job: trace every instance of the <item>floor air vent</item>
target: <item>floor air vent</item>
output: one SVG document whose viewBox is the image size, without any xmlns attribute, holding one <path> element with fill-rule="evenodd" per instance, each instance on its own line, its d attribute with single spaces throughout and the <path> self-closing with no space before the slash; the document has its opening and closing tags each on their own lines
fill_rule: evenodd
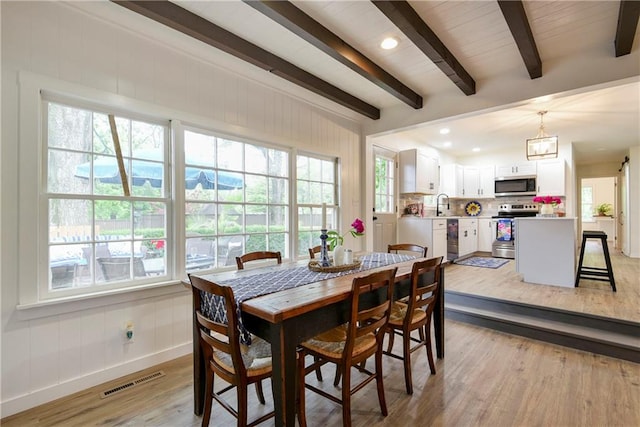
<svg viewBox="0 0 640 427">
<path fill-rule="evenodd" d="M 105 398 L 113 395 L 117 393 L 131 388 L 137 385 L 143 384 L 152 380 L 165 376 L 165 373 L 162 371 L 157 371 L 145 376 L 128 382 L 117 386 L 105 391 L 101 392 L 100 395 L 101 398 Z"/>
</svg>

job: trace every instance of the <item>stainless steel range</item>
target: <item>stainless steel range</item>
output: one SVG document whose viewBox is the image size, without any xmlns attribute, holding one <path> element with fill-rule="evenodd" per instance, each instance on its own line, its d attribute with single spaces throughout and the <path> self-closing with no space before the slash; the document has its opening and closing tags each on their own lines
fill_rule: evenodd
<svg viewBox="0 0 640 427">
<path fill-rule="evenodd" d="M 492 217 L 496 222 L 496 232 L 492 248 L 492 256 L 497 257 L 515 259 L 515 234 L 514 219 L 518 217 L 531 217 L 537 215 L 539 208 L 538 204 L 534 203 L 507 203 L 499 206 L 498 215 Z"/>
</svg>

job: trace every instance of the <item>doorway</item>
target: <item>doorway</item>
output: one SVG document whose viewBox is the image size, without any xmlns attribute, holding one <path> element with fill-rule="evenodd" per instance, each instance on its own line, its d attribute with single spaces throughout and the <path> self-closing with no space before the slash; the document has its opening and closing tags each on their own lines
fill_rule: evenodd
<svg viewBox="0 0 640 427">
<path fill-rule="evenodd" d="M 397 153 L 377 146 L 373 146 L 374 167 L 373 182 L 373 250 L 376 252 L 386 252 L 388 244 L 395 243 L 396 239 L 397 217 Z"/>
<path fill-rule="evenodd" d="M 612 247 L 619 249 L 617 234 L 617 196 L 616 192 L 617 184 L 617 177 L 601 177 L 599 178 L 583 178 L 581 181 L 581 227 L 582 231 L 602 231 L 606 233 L 608 244 Z"/>
</svg>

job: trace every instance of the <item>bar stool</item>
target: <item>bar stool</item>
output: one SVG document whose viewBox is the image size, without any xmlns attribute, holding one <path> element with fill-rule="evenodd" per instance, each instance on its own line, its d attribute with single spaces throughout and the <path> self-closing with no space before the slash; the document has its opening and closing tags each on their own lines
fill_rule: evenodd
<svg viewBox="0 0 640 427">
<path fill-rule="evenodd" d="M 607 242 L 607 234 L 602 231 L 583 231 L 583 235 L 578 267 L 575 284 L 575 288 L 579 286 L 579 282 L 581 278 L 586 279 L 604 281 L 608 281 L 610 284 L 614 292 L 616 292 L 615 282 Z M 605 257 L 606 268 L 583 266 L 583 261 L 586 243 L 588 238 L 595 239 L 600 239 Z"/>
</svg>

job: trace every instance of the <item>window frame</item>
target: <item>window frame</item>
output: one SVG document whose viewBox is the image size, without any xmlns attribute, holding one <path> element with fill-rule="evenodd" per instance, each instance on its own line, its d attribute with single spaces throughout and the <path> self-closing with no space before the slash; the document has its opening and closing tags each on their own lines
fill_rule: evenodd
<svg viewBox="0 0 640 427">
<path fill-rule="evenodd" d="M 323 203 L 298 203 L 298 182 L 299 178 L 297 173 L 298 165 L 298 157 L 300 156 L 329 162 L 333 164 L 334 186 L 334 191 L 333 198 L 335 203 L 333 205 L 327 204 L 327 208 L 332 210 L 332 214 L 327 214 L 327 222 L 328 230 L 341 230 L 340 217 L 341 219 L 341 202 L 340 204 L 341 186 L 340 178 L 341 174 L 341 163 L 339 157 L 314 153 L 306 151 L 298 150 L 295 154 L 295 161 L 292 166 L 295 171 L 295 179 L 293 179 L 295 187 L 295 211 L 292 213 L 295 218 L 296 235 L 294 236 L 296 255 L 298 259 L 308 257 L 307 247 L 299 247 L 300 237 L 299 220 L 300 212 L 300 208 L 310 208 L 313 216 L 316 212 L 321 212 Z M 310 232 L 317 231 L 317 236 L 316 240 L 312 241 L 309 247 L 320 245 L 320 228 L 315 229 L 312 225 Z"/>
<path fill-rule="evenodd" d="M 293 149 L 263 141 L 259 141 L 218 131 L 205 126 L 190 123 L 181 125 L 178 132 L 182 140 L 181 148 L 179 149 L 180 155 L 184 156 L 186 144 L 185 132 L 199 133 L 216 139 L 221 139 L 248 145 L 271 150 L 281 151 L 287 155 L 286 176 L 269 175 L 269 171 L 262 173 L 247 171 L 246 157 L 243 152 L 243 161 L 242 170 L 229 170 L 216 166 L 211 168 L 217 172 L 221 170 L 227 172 L 242 174 L 245 180 L 246 175 L 261 176 L 268 178 L 287 179 L 288 203 L 272 203 L 266 202 L 264 206 L 285 206 L 288 210 L 288 217 L 284 232 L 272 232 L 265 230 L 265 235 L 281 233 L 285 235 L 283 259 L 293 258 L 294 244 L 294 236 L 297 232 L 291 217 L 294 204 L 292 194 L 294 186 L 292 170 L 294 166 L 292 160 L 295 155 Z M 186 196 L 181 186 L 176 192 L 182 199 L 180 203 L 182 210 L 180 231 L 181 235 L 181 249 L 186 250 L 187 239 L 196 236 L 187 236 L 185 207 L 187 203 L 209 203 L 216 206 L 232 205 L 232 202 L 217 199 L 213 201 L 195 200 L 191 199 L 187 202 Z M 242 233 L 222 234 L 218 231 L 210 236 L 216 239 L 229 236 L 241 237 L 243 241 L 243 248 L 246 243 L 247 238 L 254 234 L 246 231 L 246 218 L 243 216 L 243 229 Z M 232 265 L 214 267 L 208 271 L 222 271 L 236 268 L 235 261 Z M 186 271 L 186 252 L 180 256 L 181 270 Z M 240 205 L 244 208 L 247 206 L 258 205 L 254 202 L 246 202 L 246 192 Z M 184 176 L 186 158 L 180 164 L 180 171 Z M 186 273 L 193 273 L 201 270 L 193 270 Z M 216 143 L 216 163 L 217 161 L 217 141 Z M 264 250 L 274 250 L 270 248 Z"/>
<path fill-rule="evenodd" d="M 19 101 L 17 126 L 18 142 L 13 152 L 17 160 L 15 171 L 17 182 L 8 198 L 16 201 L 15 211 L 17 218 L 16 278 L 18 298 L 17 309 L 22 319 L 35 319 L 132 301 L 138 299 L 166 296 L 187 295 L 185 264 L 185 193 L 176 189 L 176 182 L 184 182 L 184 155 L 183 126 L 209 131 L 220 137 L 285 151 L 289 154 L 289 237 L 288 241 L 291 257 L 295 259 L 298 252 L 298 213 L 296 175 L 298 153 L 314 157 L 336 160 L 336 220 L 340 220 L 340 157 L 299 151 L 297 147 L 261 140 L 259 134 L 251 131 L 246 135 L 229 134 L 223 130 L 227 126 L 202 117 L 152 103 L 26 71 L 19 71 L 17 88 Z M 48 145 L 43 145 L 44 126 L 43 119 L 43 94 L 55 100 L 59 98 L 72 105 L 81 105 L 85 108 L 112 111 L 116 114 L 125 113 L 129 118 L 155 121 L 166 120 L 170 122 L 167 149 L 168 174 L 172 186 L 167 209 L 172 209 L 167 215 L 167 238 L 174 241 L 174 256 L 167 260 L 167 277 L 132 286 L 49 299 L 40 298 L 40 283 L 44 282 L 48 285 L 48 262 L 44 267 L 34 268 L 34 254 L 40 256 L 43 247 L 48 247 L 48 198 L 41 196 L 42 190 L 47 188 L 46 153 Z"/>
<path fill-rule="evenodd" d="M 66 297 L 81 296 L 89 296 L 107 291 L 132 288 L 142 285 L 158 282 L 158 278 L 168 279 L 174 277 L 175 253 L 170 243 L 173 235 L 174 213 L 172 195 L 173 180 L 168 177 L 172 169 L 171 154 L 171 120 L 164 118 L 160 118 L 108 106 L 100 106 L 96 103 L 88 103 L 68 98 L 62 95 L 41 91 L 41 120 L 42 132 L 40 146 L 42 160 L 41 169 L 37 172 L 42 175 L 41 186 L 39 190 L 39 196 L 42 200 L 44 220 L 42 230 L 38 235 L 38 260 L 48 260 L 39 264 L 38 296 L 40 301 L 54 300 Z M 88 200 L 95 206 L 95 201 L 121 201 L 131 203 L 132 211 L 134 203 L 147 202 L 164 204 L 165 234 L 164 238 L 166 247 L 164 260 L 164 274 L 156 276 L 136 277 L 130 280 L 108 281 L 92 281 L 86 286 L 73 286 L 61 289 L 53 289 L 49 282 L 50 258 L 50 249 L 59 245 L 50 242 L 49 202 L 56 199 L 77 200 Z M 93 141 L 90 151 L 84 152 L 68 148 L 49 145 L 49 104 L 54 104 L 95 114 L 107 115 L 112 114 L 118 118 L 132 122 L 136 121 L 164 127 L 163 144 L 164 187 L 160 197 L 152 197 L 135 195 L 132 187 L 130 196 L 95 194 L 92 190 L 87 193 L 73 193 L 53 192 L 49 190 L 49 154 L 52 149 L 69 153 L 84 153 L 91 157 L 95 156 Z M 133 232 L 129 239 L 118 239 L 123 242 L 130 242 L 132 246 L 138 240 L 142 245 L 142 240 L 134 237 Z M 92 215 L 89 226 L 95 231 L 96 223 L 96 213 L 92 208 Z M 99 241 L 94 234 L 88 242 L 93 245 Z M 93 254 L 93 270 L 97 272 L 99 267 Z M 129 152 L 127 156 L 122 156 L 126 160 L 134 158 L 134 152 Z M 131 222 L 132 232 L 135 225 Z M 132 186 L 134 181 L 129 177 Z"/>
</svg>

